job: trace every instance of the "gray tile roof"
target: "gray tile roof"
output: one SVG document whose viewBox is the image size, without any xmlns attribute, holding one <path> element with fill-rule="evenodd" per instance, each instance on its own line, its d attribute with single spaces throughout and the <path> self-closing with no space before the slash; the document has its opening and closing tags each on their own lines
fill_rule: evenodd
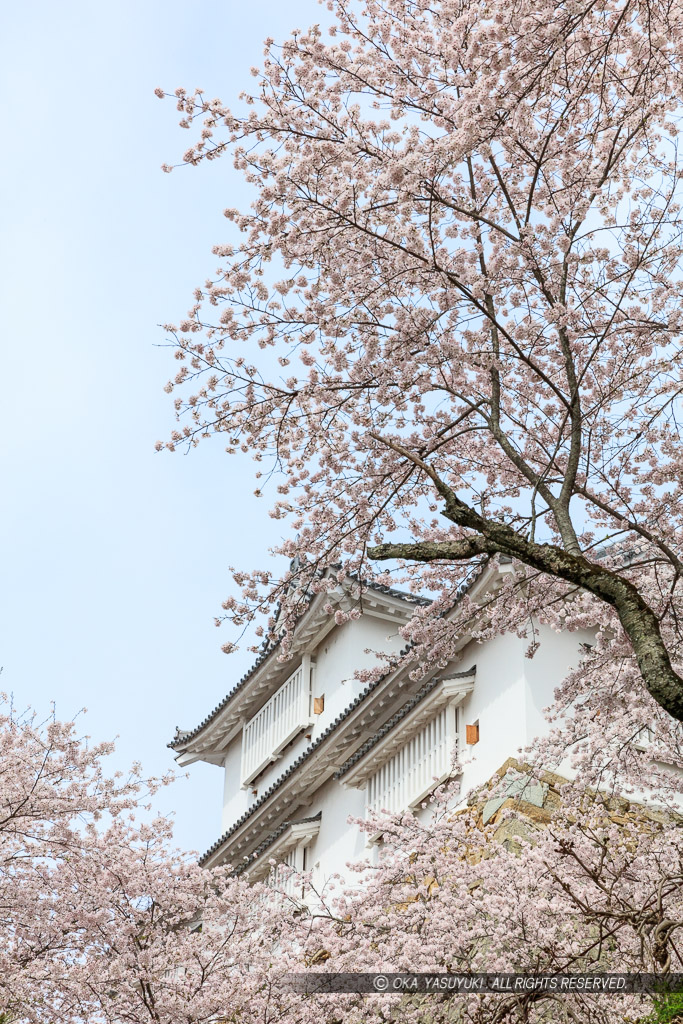
<svg viewBox="0 0 683 1024">
<path fill-rule="evenodd" d="M 443 681 L 441 676 L 438 676 L 428 682 L 397 712 L 389 719 L 381 729 L 355 752 L 340 768 L 332 777 L 336 780 L 340 779 L 423 700 L 426 696 L 434 690 L 439 683 Z M 476 674 L 476 664 L 471 670 L 448 674 L 448 678 L 466 678 Z"/>
<path fill-rule="evenodd" d="M 202 864 L 232 836 L 272 795 L 311 756 L 332 733 L 365 699 L 382 682 L 394 671 L 402 657 L 407 654 L 413 645 L 409 644 L 401 650 L 391 668 L 376 680 L 368 684 L 346 708 L 333 720 L 312 744 L 271 784 L 248 810 L 201 856 L 199 863 Z"/>
<path fill-rule="evenodd" d="M 199 859 L 199 864 L 203 865 L 220 847 L 238 831 L 241 827 L 298 769 L 320 746 L 334 731 L 365 699 L 377 687 L 394 671 L 402 658 L 415 646 L 410 642 L 397 655 L 390 669 L 376 680 L 366 686 L 305 751 L 287 768 L 239 819 L 217 839 Z M 488 561 L 486 558 L 479 566 L 477 572 L 457 588 L 455 598 L 456 602 L 466 594 L 480 575 Z M 237 686 L 204 723 L 210 720 L 235 692 Z M 429 604 L 432 602 L 422 598 L 415 598 L 415 603 Z M 400 592 L 385 588 L 396 596 L 407 597 Z M 238 686 L 242 685 L 255 669 L 251 669 Z M 195 732 L 204 726 L 202 724 Z"/>
<path fill-rule="evenodd" d="M 291 825 L 302 824 L 320 820 L 322 816 L 322 811 L 318 811 L 315 815 L 297 819 L 293 819 L 285 821 L 266 837 L 262 843 L 250 854 L 246 860 L 235 868 L 235 874 L 240 874 L 244 871 L 264 853 L 288 829 Z"/>
<path fill-rule="evenodd" d="M 233 688 L 213 710 L 193 729 L 184 731 L 177 728 L 173 740 L 167 744 L 168 747 L 174 749 L 198 735 L 206 725 L 210 723 L 254 674 L 257 670 L 280 645 L 280 639 L 275 642 L 260 653 L 252 666 L 242 677 Z"/>
<path fill-rule="evenodd" d="M 198 735 L 226 706 L 232 699 L 245 685 L 260 667 L 280 646 L 280 638 L 271 643 L 265 645 L 252 666 L 214 709 L 193 729 L 184 731 L 177 728 L 176 734 L 171 742 L 166 745 L 170 748 L 175 749 Z M 429 605 L 431 601 L 421 597 L 409 594 L 399 590 L 370 582 L 364 583 L 368 589 L 397 598 L 415 605 Z M 357 577 L 349 573 L 349 578 L 357 582 Z"/>
</svg>

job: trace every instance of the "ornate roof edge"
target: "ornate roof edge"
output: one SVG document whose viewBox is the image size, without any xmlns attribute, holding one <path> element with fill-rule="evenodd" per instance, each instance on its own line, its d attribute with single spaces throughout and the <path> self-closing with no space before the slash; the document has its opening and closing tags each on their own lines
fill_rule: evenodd
<svg viewBox="0 0 683 1024">
<path fill-rule="evenodd" d="M 261 795 L 252 806 L 240 816 L 198 860 L 201 866 L 226 843 L 256 811 L 266 803 L 270 798 L 298 769 L 306 761 L 312 756 L 335 730 L 365 699 L 368 695 L 398 669 L 401 660 L 414 645 L 409 644 L 399 652 L 393 665 L 388 671 L 366 686 L 356 697 L 326 728 L 320 735 Z"/>
<path fill-rule="evenodd" d="M 431 693 L 446 679 L 442 675 L 438 675 L 430 680 L 412 697 L 380 728 L 376 734 L 367 741 L 332 775 L 335 780 L 339 780 L 345 775 L 378 744 L 404 719 Z M 448 674 L 448 679 L 467 679 L 476 675 L 476 664 L 467 671 L 452 672 Z"/>
<path fill-rule="evenodd" d="M 412 642 L 398 652 L 391 667 L 374 681 L 368 684 L 346 708 L 327 727 L 320 735 L 261 795 L 251 807 L 211 845 L 199 859 L 200 866 L 206 864 L 242 826 L 248 819 L 254 815 L 287 780 L 296 772 L 300 765 L 311 757 L 342 722 L 365 700 L 367 696 L 399 668 L 401 661 L 414 646 Z M 475 573 L 460 585 L 456 594 L 455 605 L 480 579 L 490 559 L 486 559 L 479 564 Z M 500 561 L 507 563 L 513 560 L 505 558 Z M 422 604 L 432 603 L 420 598 Z"/>
<path fill-rule="evenodd" d="M 291 826 L 307 824 L 322 820 L 322 811 L 318 811 L 316 814 L 307 817 L 294 819 L 289 819 L 283 822 L 266 837 L 248 856 L 245 861 L 235 868 L 234 874 L 238 875 L 249 869 Z"/>
<path fill-rule="evenodd" d="M 175 750 L 194 739 L 217 717 L 263 665 L 267 661 L 276 653 L 280 646 L 279 638 L 263 650 L 249 669 L 219 703 L 197 726 L 190 730 L 182 730 L 176 726 L 176 733 L 172 740 L 167 744 L 168 748 Z M 425 606 L 431 604 L 430 600 L 397 589 L 366 581 L 363 585 L 368 589 L 380 594 L 397 599 L 416 606 Z M 348 578 L 358 583 L 357 577 L 353 574 L 349 574 Z M 312 605 L 313 597 L 307 609 Z"/>
</svg>

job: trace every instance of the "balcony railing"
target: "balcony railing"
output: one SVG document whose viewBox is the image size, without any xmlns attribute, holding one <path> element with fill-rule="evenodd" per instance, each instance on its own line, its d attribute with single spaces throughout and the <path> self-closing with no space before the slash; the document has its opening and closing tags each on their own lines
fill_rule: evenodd
<svg viewBox="0 0 683 1024">
<path fill-rule="evenodd" d="M 246 723 L 243 732 L 241 782 L 244 787 L 255 778 L 271 761 L 275 760 L 284 747 L 304 728 L 310 723 L 310 657 L 304 656 L 302 663 L 251 720 Z"/>
<path fill-rule="evenodd" d="M 293 873 L 300 870 L 298 863 L 297 848 L 294 848 L 283 856 L 279 863 L 272 866 L 266 880 L 268 885 L 273 888 L 282 890 L 290 895 L 294 895 L 296 891 L 297 887 L 295 883 L 296 875 Z"/>
<path fill-rule="evenodd" d="M 456 720 L 457 710 L 451 706 L 446 706 L 418 733 L 400 749 L 368 780 L 366 792 L 366 808 L 368 815 L 381 812 L 400 813 L 419 803 L 436 785 L 450 774 L 453 753 L 457 743 Z"/>
</svg>

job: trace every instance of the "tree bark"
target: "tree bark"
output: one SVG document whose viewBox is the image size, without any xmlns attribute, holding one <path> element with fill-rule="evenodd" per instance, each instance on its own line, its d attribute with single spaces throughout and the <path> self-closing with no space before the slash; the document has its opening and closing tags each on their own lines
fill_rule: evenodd
<svg viewBox="0 0 683 1024">
<path fill-rule="evenodd" d="M 683 678 L 673 669 L 655 614 L 632 583 L 599 564 L 550 544 L 539 544 L 525 539 L 508 526 L 485 519 L 450 493 L 445 514 L 460 525 L 478 529 L 478 536 L 437 543 L 382 544 L 368 549 L 369 557 L 380 560 L 400 558 L 413 561 L 464 560 L 480 554 L 502 554 L 512 557 L 537 570 L 580 587 L 614 608 L 621 624 L 631 643 L 645 686 L 651 695 L 673 718 L 683 722 Z"/>
</svg>

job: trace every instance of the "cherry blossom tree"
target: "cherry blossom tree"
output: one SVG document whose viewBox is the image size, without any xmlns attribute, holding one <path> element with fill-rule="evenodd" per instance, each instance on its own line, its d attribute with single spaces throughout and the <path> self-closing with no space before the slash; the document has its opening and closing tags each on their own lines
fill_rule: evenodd
<svg viewBox="0 0 683 1024">
<path fill-rule="evenodd" d="M 513 843 L 501 842 L 499 831 L 518 807 L 503 807 L 497 818 L 483 821 L 482 805 L 499 791 L 474 793 L 467 808 L 453 812 L 453 789 L 443 788 L 423 812 L 358 824 L 383 835 L 382 854 L 375 866 L 361 865 L 363 885 L 350 868 L 346 878 L 316 894 L 305 877 L 305 900 L 250 881 L 247 872 L 200 868 L 191 856 L 172 851 L 170 822 L 160 818 L 139 822 L 142 803 L 161 781 L 144 781 L 137 766 L 128 778 L 107 776 L 103 760 L 112 745 L 88 746 L 70 724 L 19 716 L 5 704 L 0 717 L 0 903 L 0 1006 L 7 1024 L 203 1024 L 225 1019 L 236 1024 L 354 1024 L 358 1021 L 471 1021 L 480 1024 L 581 1020 L 583 1024 L 621 1024 L 627 1011 L 632 1020 L 643 1020 L 651 1000 L 639 996 L 610 998 L 581 993 L 568 998 L 551 990 L 449 999 L 437 995 L 400 1001 L 394 996 L 331 995 L 303 997 L 283 984 L 289 973 L 363 971 L 646 971 L 665 976 L 682 968 L 680 933 L 683 926 L 683 832 L 675 799 L 678 783 L 674 765 L 681 752 L 676 722 L 646 751 L 623 743 L 619 728 L 606 737 L 591 709 L 593 675 L 577 671 L 557 703 L 577 706 L 576 717 L 541 743 L 521 768 L 527 781 L 550 779 L 563 799 L 543 826 L 511 831 Z M 570 748 L 580 779 L 568 786 L 541 766 L 564 757 Z M 635 778 L 650 791 L 648 806 L 628 805 L 621 795 L 624 778 Z M 594 676 L 615 663 L 612 650 L 595 649 Z"/>
<path fill-rule="evenodd" d="M 229 869 L 203 870 L 194 857 L 173 851 L 170 821 L 158 817 L 142 822 L 145 799 L 167 780 L 144 780 L 137 765 L 128 777 L 107 775 L 103 762 L 112 744 L 90 745 L 76 733 L 75 724 L 18 715 L 5 701 L 0 716 L 0 1005 L 4 1021 L 22 1024 L 203 1024 L 223 1016 L 246 1021 L 279 1019 L 290 995 L 275 1002 L 270 991 L 278 970 L 288 967 L 287 914 L 278 893 L 230 875 Z"/>
<path fill-rule="evenodd" d="M 278 628 L 289 629 L 311 591 L 335 585 L 334 572 L 385 582 L 399 579 L 438 598 L 405 632 L 419 654 L 447 661 L 452 630 L 446 627 L 462 582 L 484 559 L 511 557 L 519 571 L 500 620 L 507 626 L 571 594 L 587 595 L 594 622 L 606 607 L 614 635 L 623 633 L 651 702 L 683 721 L 683 683 L 680 672 L 681 498 L 681 169 L 678 161 L 683 13 L 679 4 L 658 0 L 546 0 L 514 3 L 492 0 L 341 0 L 328 3 L 332 25 L 296 32 L 281 47 L 268 40 L 263 66 L 240 114 L 200 91 L 176 91 L 182 126 L 198 132 L 183 161 L 194 165 L 229 154 L 255 191 L 251 210 L 225 210 L 239 235 L 214 248 L 222 263 L 179 325 L 169 325 L 180 366 L 170 383 L 180 423 L 166 446 L 172 449 L 218 433 L 230 452 L 250 452 L 257 462 L 258 494 L 274 488 L 271 513 L 292 531 L 277 550 L 295 562 L 292 572 L 236 573 L 245 597 L 226 601 L 225 612 L 241 626 L 261 607 L 280 606 Z"/>
<path fill-rule="evenodd" d="M 564 786 L 565 808 L 544 828 L 523 832 L 515 842 L 502 845 L 492 837 L 506 827 L 501 821 L 483 828 L 475 806 L 455 816 L 437 799 L 436 813 L 425 822 L 412 815 L 379 823 L 384 830 L 383 856 L 378 866 L 366 870 L 365 885 L 330 895 L 311 923 L 307 944 L 314 971 L 440 972 L 453 974 L 518 972 L 530 975 L 631 972 L 665 976 L 682 969 L 680 933 L 683 922 L 683 832 L 638 810 L 628 811 L 575 786 Z M 646 1020 L 652 1005 L 651 994 L 607 995 L 583 990 L 561 991 L 558 980 L 555 988 L 540 985 L 483 994 L 464 984 L 454 993 L 428 992 L 336 997 L 328 1019 L 377 1022 L 393 1019 L 411 1021 L 526 1022 L 552 1021 L 610 1024 Z"/>
<path fill-rule="evenodd" d="M 592 703 L 597 678 L 616 669 L 609 645 L 596 653 L 593 666 L 573 672 L 557 700 L 557 711 L 574 706 L 577 714 L 527 752 L 528 762 L 511 767 L 516 789 L 504 778 L 493 779 L 489 789 L 469 794 L 467 805 L 453 812 L 461 796 L 455 782 L 437 791 L 421 812 L 357 822 L 360 828 L 381 838 L 380 854 L 373 863 L 354 865 L 364 883 L 317 893 L 304 942 L 312 972 L 439 972 L 457 974 L 506 972 L 536 976 L 529 988 L 481 994 L 463 985 L 457 992 L 329 997 L 329 1020 L 382 1022 L 386 1020 L 523 1024 L 549 1021 L 612 1024 L 653 1021 L 651 994 L 607 995 L 575 988 L 570 992 L 536 983 L 539 975 L 616 972 L 646 974 L 665 983 L 671 974 L 683 975 L 683 834 L 680 798 L 681 734 L 674 721 L 650 743 L 625 743 L 621 723 L 606 733 Z M 571 782 L 546 770 L 546 764 L 568 760 L 574 777 Z M 531 802 L 529 789 L 545 789 L 541 809 Z M 638 674 L 633 660 L 628 671 Z"/>
</svg>

